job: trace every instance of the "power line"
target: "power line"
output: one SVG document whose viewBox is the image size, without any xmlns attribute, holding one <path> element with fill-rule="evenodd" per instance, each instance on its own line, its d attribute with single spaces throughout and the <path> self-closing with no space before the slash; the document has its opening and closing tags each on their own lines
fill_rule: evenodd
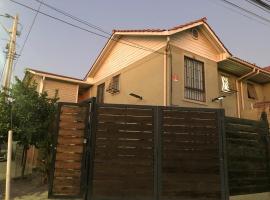
<svg viewBox="0 0 270 200">
<path fill-rule="evenodd" d="M 102 28 L 87 21 L 81 19 L 69 13 L 55 7 L 39 0 L 34 0 L 39 3 L 40 3 L 45 6 L 63 15 L 72 19 L 85 25 L 89 27 L 97 30 L 109 36 L 110 37 L 111 35 L 112 34 L 106 31 Z M 134 45 L 141 47 L 145 49 L 147 49 L 151 51 L 157 51 L 150 48 L 134 42 L 127 40 L 122 39 L 121 41 L 127 42 Z"/>
<path fill-rule="evenodd" d="M 12 70 L 14 73 L 17 64 L 21 55 L 22 55 L 24 48 L 27 42 L 32 30 L 35 23 L 38 15 L 42 5 L 41 2 L 34 17 L 30 27 L 27 35 L 21 48 L 19 53 L 19 57 L 17 58 L 16 62 L 13 67 L 13 70 Z"/>
<path fill-rule="evenodd" d="M 97 36 L 105 38 L 113 41 L 127 45 L 135 48 L 159 54 L 164 55 L 164 54 L 165 53 L 154 50 L 146 49 L 142 47 L 131 45 L 133 44 L 126 43 L 122 41 L 120 41 L 111 37 L 108 37 L 103 35 L 79 26 L 71 23 L 62 19 L 56 17 L 48 14 L 41 11 L 37 12 L 39 13 L 50 18 L 55 19 L 53 20 L 59 21 L 63 23 L 79 29 L 86 32 L 93 34 Z M 21 3 L 17 2 L 13 0 L 8 0 L 16 4 L 20 5 L 33 11 L 37 11 L 35 12 L 39 11 L 31 7 Z"/>
<path fill-rule="evenodd" d="M 266 12 L 270 13 L 270 10 L 264 7 L 263 7 L 256 3 L 252 0 L 246 0 L 246 1 L 255 6 L 265 11 Z"/>
<path fill-rule="evenodd" d="M 270 5 L 265 2 L 261 0 L 252 0 L 253 2 L 261 6 L 262 7 L 263 7 L 270 11 Z"/>
<path fill-rule="evenodd" d="M 98 26 L 88 22 L 68 13 L 53 6 L 39 0 L 34 0 L 39 3 L 40 3 L 45 6 L 51 9 L 68 17 L 72 19 L 88 26 L 95 29 L 100 31 L 101 32 L 109 35 L 109 36 L 112 34 L 106 31 L 102 28 Z"/>
<path fill-rule="evenodd" d="M 224 2 L 225 2 L 225 3 L 230 5 L 236 8 L 238 8 L 238 9 L 250 14 L 251 15 L 252 15 L 268 23 L 270 23 L 270 20 L 264 17 L 253 12 L 241 7 L 241 6 L 238 5 L 226 0 L 219 0 Z"/>
<path fill-rule="evenodd" d="M 261 21 L 256 18 L 251 17 L 251 16 L 244 13 L 238 11 L 238 8 L 237 10 L 231 7 L 232 6 L 227 6 L 223 4 L 222 5 L 222 2 L 219 3 L 218 1 L 214 0 L 211 2 L 215 3 L 216 3 L 216 4 L 221 6 L 221 3 L 223 8 L 224 7 L 236 13 L 245 17 L 249 19 L 257 22 L 269 27 L 269 25 Z"/>
</svg>

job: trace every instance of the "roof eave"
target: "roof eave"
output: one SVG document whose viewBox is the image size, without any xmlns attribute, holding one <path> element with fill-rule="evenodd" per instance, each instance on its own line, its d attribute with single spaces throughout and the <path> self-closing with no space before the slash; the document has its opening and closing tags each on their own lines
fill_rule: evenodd
<svg viewBox="0 0 270 200">
<path fill-rule="evenodd" d="M 26 72 L 32 73 L 32 74 L 43 77 L 55 80 L 58 80 L 71 83 L 73 84 L 86 85 L 90 86 L 93 84 L 89 83 L 88 83 L 82 80 L 80 80 L 82 81 L 69 78 L 65 78 L 60 76 L 45 74 L 46 73 L 40 73 L 30 69 L 26 69 Z"/>
</svg>

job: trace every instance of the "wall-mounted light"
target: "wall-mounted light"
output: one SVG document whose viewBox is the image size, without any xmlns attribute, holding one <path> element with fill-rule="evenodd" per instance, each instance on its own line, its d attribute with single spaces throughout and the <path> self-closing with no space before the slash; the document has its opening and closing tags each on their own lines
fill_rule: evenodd
<svg viewBox="0 0 270 200">
<path fill-rule="evenodd" d="M 142 100 L 143 98 L 143 97 L 133 93 L 130 93 L 129 95 L 138 99 Z"/>
<path fill-rule="evenodd" d="M 227 96 L 223 95 L 218 97 L 217 97 L 213 99 L 212 98 L 212 102 L 214 102 L 222 100 Z"/>
</svg>

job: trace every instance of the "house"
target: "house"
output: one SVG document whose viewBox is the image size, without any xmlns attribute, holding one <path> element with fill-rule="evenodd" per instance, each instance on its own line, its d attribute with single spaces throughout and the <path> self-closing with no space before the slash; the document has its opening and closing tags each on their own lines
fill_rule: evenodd
<svg viewBox="0 0 270 200">
<path fill-rule="evenodd" d="M 263 108 L 255 105 L 260 104 L 268 107 L 268 104 L 262 104 L 270 100 L 270 72 L 246 61 L 233 56 L 206 22 L 206 17 L 198 20 L 166 30 L 155 29 L 137 30 L 114 30 L 110 40 L 107 43 L 90 70 L 87 74 L 84 80 L 92 85 L 88 92 L 89 97 L 97 96 L 98 102 L 111 103 L 140 104 L 172 106 L 195 107 L 224 108 L 227 116 L 239 117 L 253 119 L 258 119 Z"/>
<path fill-rule="evenodd" d="M 208 24 L 205 18 L 168 29 L 115 30 L 83 80 L 53 74 L 29 69 L 28 72 L 35 75 L 40 88 L 52 94 L 58 88 L 61 101 L 79 102 L 92 97 L 97 97 L 97 102 L 103 103 L 153 105 L 195 107 L 224 108 L 227 116 L 252 119 L 258 119 L 262 111 L 269 109 L 270 101 L 270 71 L 236 57 L 232 55 Z"/>
<path fill-rule="evenodd" d="M 39 93 L 43 92 L 47 92 L 49 97 L 53 97 L 57 93 L 60 102 L 68 102 L 77 103 L 78 101 L 78 97 L 84 90 L 89 88 L 90 84 L 80 79 L 78 79 L 66 76 L 50 73 L 37 70 L 28 68 L 27 67 L 25 77 L 30 77 L 37 85 L 37 89 Z"/>
</svg>

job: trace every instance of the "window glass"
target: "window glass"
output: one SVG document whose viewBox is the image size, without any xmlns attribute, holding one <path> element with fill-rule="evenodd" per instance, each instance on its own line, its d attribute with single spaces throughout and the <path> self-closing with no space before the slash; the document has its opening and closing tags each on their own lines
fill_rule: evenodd
<svg viewBox="0 0 270 200">
<path fill-rule="evenodd" d="M 104 93 L 105 83 L 101 83 L 103 84 L 98 85 L 97 90 L 97 102 L 100 103 L 104 103 Z"/>
</svg>

